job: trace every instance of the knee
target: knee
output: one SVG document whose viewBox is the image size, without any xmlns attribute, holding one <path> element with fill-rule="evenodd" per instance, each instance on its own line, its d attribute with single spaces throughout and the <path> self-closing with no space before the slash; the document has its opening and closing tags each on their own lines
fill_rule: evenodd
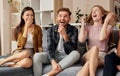
<svg viewBox="0 0 120 76">
<path fill-rule="evenodd" d="M 69 53 L 77 59 L 81 58 L 80 57 L 80 53 L 77 51 L 71 51 L 73 52 Z"/>
<path fill-rule="evenodd" d="M 98 54 L 99 52 L 99 48 L 97 46 L 93 46 L 91 50 L 92 50 L 92 53 Z"/>
<path fill-rule="evenodd" d="M 31 55 L 30 54 L 28 51 L 24 51 L 22 54 L 22 57 L 27 58 Z"/>
<path fill-rule="evenodd" d="M 33 62 L 37 62 L 42 61 L 43 57 L 42 59 L 42 54 L 40 53 L 35 53 L 33 57 Z"/>
<path fill-rule="evenodd" d="M 39 59 L 40 53 L 36 53 L 33 55 L 33 59 L 37 59 L 35 60 Z"/>
<path fill-rule="evenodd" d="M 93 46 L 92 49 L 95 50 L 99 50 L 97 46 Z"/>
<path fill-rule="evenodd" d="M 24 59 L 18 62 L 17 65 L 19 67 L 28 68 L 32 66 L 32 60 L 29 58 L 24 58 Z"/>
</svg>

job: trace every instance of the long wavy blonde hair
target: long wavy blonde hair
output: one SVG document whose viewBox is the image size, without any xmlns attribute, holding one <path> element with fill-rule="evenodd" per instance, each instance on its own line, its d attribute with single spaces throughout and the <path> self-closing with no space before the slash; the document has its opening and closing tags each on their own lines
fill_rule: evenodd
<svg viewBox="0 0 120 76">
<path fill-rule="evenodd" d="M 110 13 L 110 11 L 105 10 L 102 6 L 98 5 L 94 5 L 92 9 L 95 7 L 98 7 L 101 11 L 103 15 L 102 19 L 102 23 L 104 23 L 104 21 L 108 13 Z M 92 10 L 89 15 L 87 20 L 87 24 L 93 25 L 92 12 Z M 114 25 L 116 23 L 117 19 L 115 13 L 113 17 L 114 19 L 113 23 L 109 23 L 110 25 Z"/>
</svg>

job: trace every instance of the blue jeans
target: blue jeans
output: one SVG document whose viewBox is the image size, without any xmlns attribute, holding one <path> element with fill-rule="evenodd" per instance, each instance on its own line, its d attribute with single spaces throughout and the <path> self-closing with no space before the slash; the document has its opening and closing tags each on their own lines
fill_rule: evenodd
<svg viewBox="0 0 120 76">
<path fill-rule="evenodd" d="M 49 57 L 48 59 L 48 54 L 45 52 L 41 52 L 43 53 L 36 53 L 33 57 L 33 66 L 34 76 L 42 76 L 42 64 L 49 64 L 50 62 Z M 60 65 L 62 69 L 64 69 L 71 66 L 72 65 L 77 61 L 79 60 L 80 56 L 79 52 L 77 51 L 73 51 L 68 55 L 56 54 L 57 56 L 56 57 L 56 61 L 59 62 Z"/>
</svg>

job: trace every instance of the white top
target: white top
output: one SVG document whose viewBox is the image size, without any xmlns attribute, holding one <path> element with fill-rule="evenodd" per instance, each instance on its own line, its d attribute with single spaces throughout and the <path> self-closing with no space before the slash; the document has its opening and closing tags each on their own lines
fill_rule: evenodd
<svg viewBox="0 0 120 76">
<path fill-rule="evenodd" d="M 33 44 L 32 33 L 28 33 L 27 38 L 26 44 L 25 44 L 24 48 L 34 48 Z"/>
<path fill-rule="evenodd" d="M 57 51 L 61 53 L 65 53 L 63 45 L 63 38 L 61 34 L 60 37 L 59 42 L 57 46 Z"/>
</svg>

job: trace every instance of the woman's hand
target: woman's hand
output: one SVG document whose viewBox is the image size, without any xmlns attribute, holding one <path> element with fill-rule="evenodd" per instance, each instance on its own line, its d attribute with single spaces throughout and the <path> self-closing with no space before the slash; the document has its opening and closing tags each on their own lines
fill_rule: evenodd
<svg viewBox="0 0 120 76">
<path fill-rule="evenodd" d="M 28 28 L 31 24 L 32 26 L 33 20 L 31 17 L 27 17 L 29 18 L 25 21 L 25 27 Z"/>
<path fill-rule="evenodd" d="M 27 37 L 28 29 L 32 24 L 33 23 L 33 19 L 30 17 L 28 17 L 28 18 L 25 22 L 24 30 L 23 37 Z"/>
<path fill-rule="evenodd" d="M 85 16 L 84 15 L 81 19 L 81 26 L 78 39 L 80 43 L 81 42 L 84 42 L 86 39 L 87 35 L 87 31 L 86 31 L 84 26 L 85 26 L 87 21 L 87 17 Z"/>
<path fill-rule="evenodd" d="M 86 21 L 87 19 L 84 15 L 81 19 L 81 24 L 82 26 L 86 25 Z"/>
<path fill-rule="evenodd" d="M 120 38 L 118 42 L 117 52 L 117 56 L 120 57 Z"/>
<path fill-rule="evenodd" d="M 116 21 L 116 18 L 114 13 L 108 13 L 105 19 L 105 23 L 106 22 L 110 25 L 114 25 Z"/>
</svg>

